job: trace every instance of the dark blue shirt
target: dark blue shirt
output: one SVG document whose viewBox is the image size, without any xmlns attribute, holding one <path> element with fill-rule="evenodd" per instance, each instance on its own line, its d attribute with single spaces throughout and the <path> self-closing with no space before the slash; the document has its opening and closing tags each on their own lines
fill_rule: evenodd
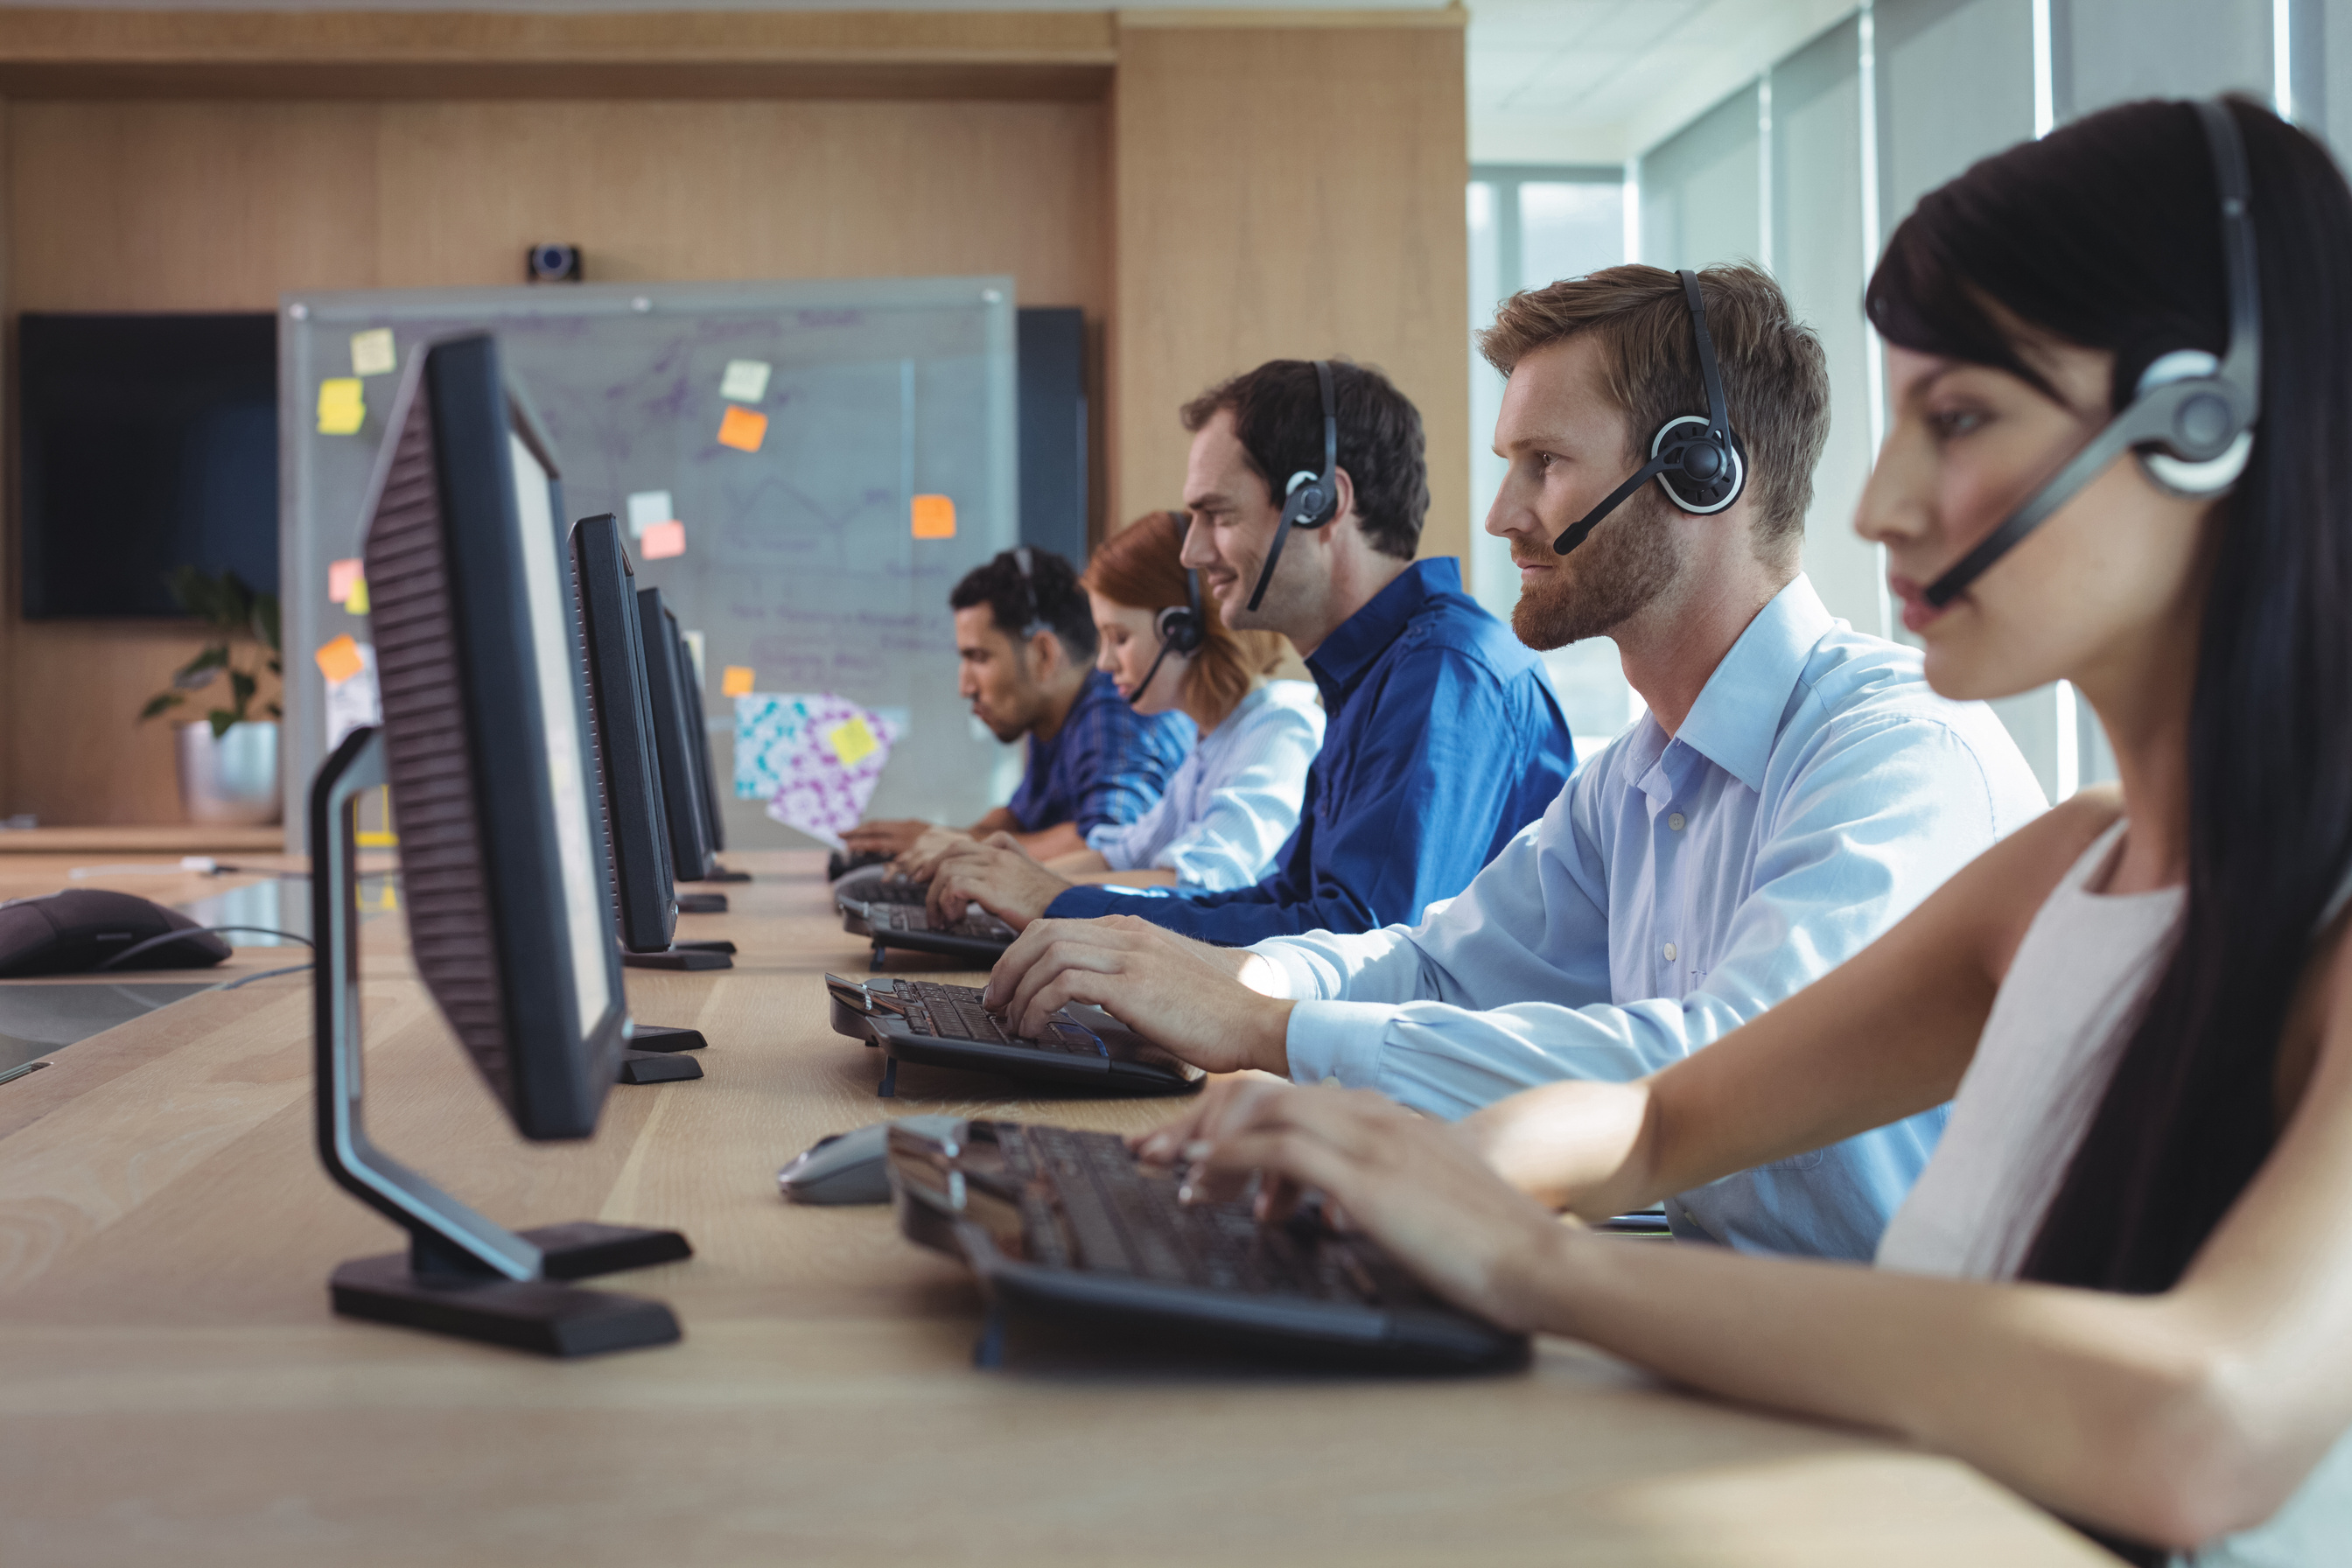
<svg viewBox="0 0 2352 1568">
<path fill-rule="evenodd" d="M 1053 740 L 1029 735 L 1026 772 L 1007 806 L 1023 832 L 1035 832 L 1067 821 L 1083 835 L 1100 826 L 1130 824 L 1159 800 L 1168 779 L 1190 751 L 1195 735 L 1192 721 L 1180 711 L 1145 718 L 1130 708 L 1107 672 L 1092 670 Z"/>
<path fill-rule="evenodd" d="M 1328 711 L 1325 744 L 1308 773 L 1303 814 L 1272 875 L 1253 887 L 1226 892 L 1140 896 L 1085 885 L 1059 894 L 1045 913 L 1062 919 L 1129 912 L 1209 942 L 1239 946 L 1275 935 L 1320 930 L 1349 933 L 1420 921 L 1428 903 L 1455 896 L 1519 829 L 1540 817 L 1573 772 L 1573 743 L 1538 658 L 1461 590 L 1458 563 L 1449 557 L 1418 561 L 1330 635 L 1307 661 Z"/>
</svg>

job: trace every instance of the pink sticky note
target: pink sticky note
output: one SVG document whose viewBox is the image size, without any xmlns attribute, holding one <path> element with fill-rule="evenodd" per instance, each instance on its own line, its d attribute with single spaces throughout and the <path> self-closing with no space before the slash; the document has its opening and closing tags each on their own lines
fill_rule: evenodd
<svg viewBox="0 0 2352 1568">
<path fill-rule="evenodd" d="M 342 605 L 349 600 L 354 584 L 361 579 L 363 572 L 363 563 L 361 559 L 353 558 L 331 562 L 328 574 L 328 588 L 330 602 Z"/>
<path fill-rule="evenodd" d="M 646 528 L 639 540 L 641 552 L 646 560 L 655 560 L 681 556 L 686 551 L 686 535 L 682 521 L 672 520 L 654 524 Z"/>
</svg>

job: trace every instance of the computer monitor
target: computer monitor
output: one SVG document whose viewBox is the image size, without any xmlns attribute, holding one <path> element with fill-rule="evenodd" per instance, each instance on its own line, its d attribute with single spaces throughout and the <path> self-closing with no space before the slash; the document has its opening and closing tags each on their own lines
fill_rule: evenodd
<svg viewBox="0 0 2352 1568">
<path fill-rule="evenodd" d="M 598 769 L 604 784 L 620 936 L 624 946 L 642 952 L 667 950 L 675 932 L 676 906 L 663 777 L 656 759 L 649 685 L 634 575 L 615 517 L 604 514 L 582 520 L 572 528 L 571 542 L 585 640 L 585 685 Z"/>
<path fill-rule="evenodd" d="M 678 662 L 688 698 L 687 715 L 697 742 L 689 751 L 700 786 L 699 796 L 706 834 L 714 855 L 726 849 L 721 798 L 710 749 L 709 721 L 701 673 L 672 612 L 665 616 L 679 648 Z"/>
<path fill-rule="evenodd" d="M 637 597 L 651 684 L 655 738 L 660 763 L 673 868 L 678 880 L 701 880 L 714 868 L 713 849 L 706 826 L 702 786 L 694 768 L 704 737 L 694 731 L 689 687 L 694 684 L 690 658 L 656 587 L 639 588 Z"/>
<path fill-rule="evenodd" d="M 322 1159 L 339 1184 L 411 1232 L 410 1251 L 344 1263 L 331 1283 L 337 1311 L 567 1355 L 677 1339 L 677 1323 L 661 1303 L 578 1290 L 555 1282 L 689 1255 L 677 1234 L 583 1222 L 520 1233 L 506 1230 L 372 1147 L 362 1128 L 355 805 L 365 788 L 389 782 L 414 966 L 464 1050 L 520 1133 L 535 1140 L 589 1137 L 630 1036 L 582 680 L 583 652 L 552 446 L 503 373 L 495 340 L 478 333 L 439 341 L 410 358 L 362 513 L 383 723 L 351 734 L 321 767 L 310 797 L 317 940 L 318 1138 Z"/>
</svg>

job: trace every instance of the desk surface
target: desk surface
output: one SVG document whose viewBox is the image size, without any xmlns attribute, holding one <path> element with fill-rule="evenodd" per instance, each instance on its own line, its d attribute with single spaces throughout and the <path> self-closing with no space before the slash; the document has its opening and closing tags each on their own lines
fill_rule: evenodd
<svg viewBox="0 0 2352 1568">
<path fill-rule="evenodd" d="M 198 996 L 57 1052 L 53 1067 L 0 1087 L 0 1560 L 12 1564 L 698 1564 L 901 1562 L 1391 1563 L 1454 1561 L 1701 1565 L 2058 1564 L 2110 1561 L 1960 1464 L 1679 1394 L 1576 1344 L 1547 1341 L 1528 1374 L 1467 1381 L 1403 1381 L 1133 1362 L 970 1368 L 979 1304 L 961 1269 L 900 1240 L 886 1209 L 793 1209 L 777 1199 L 774 1168 L 817 1137 L 886 1113 L 967 1109 L 1124 1131 L 1165 1116 L 1167 1102 L 1026 1100 L 1010 1083 L 907 1066 L 897 1103 L 876 1100 L 873 1055 L 827 1030 L 821 971 L 863 972 L 864 950 L 830 918 L 816 856 L 733 854 L 759 880 L 729 888 L 734 913 L 683 919 L 684 935 L 730 935 L 743 949 L 731 973 L 629 973 L 636 1016 L 708 1032 L 702 1081 L 614 1090 L 593 1142 L 531 1147 L 508 1131 L 406 967 L 397 919 L 366 926 L 371 1125 L 383 1147 L 512 1226 L 584 1217 L 684 1229 L 697 1258 L 604 1283 L 668 1300 L 686 1326 L 682 1345 L 567 1364 L 330 1316 L 324 1280 L 339 1259 L 398 1247 L 398 1233 L 330 1184 L 310 1148 L 309 984 L 301 975 Z M 56 886 L 63 872 L 29 860 L 0 876 L 6 894 Z"/>
</svg>

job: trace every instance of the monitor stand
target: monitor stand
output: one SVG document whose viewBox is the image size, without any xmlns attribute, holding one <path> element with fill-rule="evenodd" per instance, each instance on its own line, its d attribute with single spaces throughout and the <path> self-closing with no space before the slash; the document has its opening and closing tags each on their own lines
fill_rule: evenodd
<svg viewBox="0 0 2352 1568">
<path fill-rule="evenodd" d="M 699 1030 L 639 1023 L 634 1026 L 628 1049 L 623 1052 L 615 1080 L 623 1084 L 642 1085 L 698 1079 L 705 1076 L 699 1063 L 678 1053 L 705 1048 L 709 1041 Z"/>
<path fill-rule="evenodd" d="M 560 1356 L 574 1356 L 675 1342 L 682 1332 L 667 1305 L 651 1299 L 578 1289 L 566 1281 L 690 1258 L 691 1247 L 678 1232 L 580 1222 L 517 1233 L 506 1230 L 374 1148 L 363 1130 L 362 1094 L 363 1044 L 357 958 L 359 920 L 355 808 L 359 794 L 386 782 L 378 731 L 363 727 L 346 739 L 322 766 L 311 791 L 310 831 L 314 855 L 313 929 L 320 945 L 314 1019 L 316 1131 L 321 1160 L 337 1184 L 410 1233 L 409 1250 L 346 1261 L 331 1277 L 331 1302 L 336 1313 Z"/>
<path fill-rule="evenodd" d="M 716 952 L 685 943 L 675 943 L 667 949 L 653 952 L 622 951 L 622 962 L 626 967 L 675 971 L 707 971 L 732 968 L 731 959 L 725 952 Z"/>
<path fill-rule="evenodd" d="M 751 873 L 737 870 L 731 870 L 720 866 L 714 860 L 711 864 L 711 868 L 707 876 L 690 880 L 708 882 L 732 883 L 751 882 L 753 879 Z"/>
<path fill-rule="evenodd" d="M 725 893 L 705 892 L 698 893 L 678 892 L 675 894 L 678 913 L 714 914 L 729 912 L 729 900 Z"/>
</svg>

